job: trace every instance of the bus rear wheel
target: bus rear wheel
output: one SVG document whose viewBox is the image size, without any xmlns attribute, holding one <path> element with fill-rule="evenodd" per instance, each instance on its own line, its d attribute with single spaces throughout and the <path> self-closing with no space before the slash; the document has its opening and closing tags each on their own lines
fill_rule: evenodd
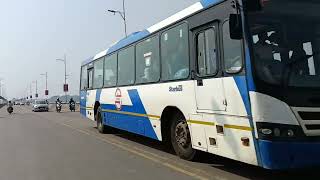
<svg viewBox="0 0 320 180">
<path fill-rule="evenodd" d="M 182 114 L 178 113 L 177 113 L 171 122 L 171 130 L 170 128 L 171 136 L 171 142 L 174 150 L 179 157 L 186 160 L 193 160 L 196 154 L 196 150 L 192 148 L 191 138 L 190 133 L 187 122 L 186 121 Z"/>
<path fill-rule="evenodd" d="M 100 106 L 97 110 L 97 112 L 95 116 L 95 119 L 97 124 L 97 128 L 99 132 L 103 134 L 107 132 L 107 128 L 103 123 L 103 119 L 101 107 Z"/>
</svg>

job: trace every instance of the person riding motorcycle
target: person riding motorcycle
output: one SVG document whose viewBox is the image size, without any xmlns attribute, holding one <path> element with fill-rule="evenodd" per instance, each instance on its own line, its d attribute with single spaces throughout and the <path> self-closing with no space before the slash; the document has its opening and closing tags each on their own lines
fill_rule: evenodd
<svg viewBox="0 0 320 180">
<path fill-rule="evenodd" d="M 72 97 L 69 101 L 69 109 L 72 111 L 76 110 L 75 109 L 75 102 Z"/>
<path fill-rule="evenodd" d="M 62 103 L 59 98 L 57 98 L 56 103 L 56 108 L 57 112 L 61 111 L 61 105 Z M 60 109 L 58 111 L 58 106 Z"/>
<path fill-rule="evenodd" d="M 13 104 L 10 100 L 8 103 L 8 107 L 7 110 L 10 115 L 13 111 Z"/>
</svg>

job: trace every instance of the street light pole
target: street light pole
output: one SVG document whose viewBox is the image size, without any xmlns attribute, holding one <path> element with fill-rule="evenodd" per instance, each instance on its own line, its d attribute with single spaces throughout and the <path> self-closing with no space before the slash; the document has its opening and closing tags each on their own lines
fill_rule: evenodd
<svg viewBox="0 0 320 180">
<path fill-rule="evenodd" d="M 37 97 L 38 95 L 38 89 L 37 84 L 37 80 L 36 80 L 31 83 L 35 83 L 36 86 L 35 99 L 39 98 Z M 32 94 L 32 93 L 31 92 L 31 94 Z"/>
<path fill-rule="evenodd" d="M 66 61 L 67 63 L 66 55 L 65 53 L 64 58 L 65 59 L 57 59 L 55 60 L 64 62 L 65 74 L 65 86 L 67 83 L 67 71 L 66 73 L 67 69 Z M 67 103 L 67 91 L 65 91 L 65 95 L 66 101 Z"/>
<path fill-rule="evenodd" d="M 117 13 L 120 15 L 124 22 L 124 28 L 126 38 L 127 36 L 127 28 L 126 17 L 125 4 L 125 0 L 123 0 L 123 10 L 122 12 L 117 10 L 110 10 L 109 8 L 108 12 L 110 12 L 114 14 L 115 15 Z"/>
<path fill-rule="evenodd" d="M 32 83 L 30 83 L 30 100 L 32 100 Z"/>
<path fill-rule="evenodd" d="M 39 75 L 45 76 L 46 82 L 45 86 L 46 88 L 45 89 L 47 92 L 48 88 L 48 73 L 46 72 L 45 74 L 41 74 Z"/>
<path fill-rule="evenodd" d="M 126 17 L 125 4 L 125 0 L 123 0 L 123 18 L 124 22 L 125 32 L 126 38 L 127 36 L 127 30 Z"/>
</svg>

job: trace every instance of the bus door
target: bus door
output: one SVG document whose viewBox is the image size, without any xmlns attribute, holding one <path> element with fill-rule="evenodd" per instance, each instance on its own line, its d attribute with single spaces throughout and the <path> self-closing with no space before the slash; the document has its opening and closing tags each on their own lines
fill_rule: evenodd
<svg viewBox="0 0 320 180">
<path fill-rule="evenodd" d="M 195 90 L 196 102 L 198 111 L 226 111 L 226 100 L 224 90 L 223 78 L 221 77 L 221 73 L 219 73 L 219 54 L 217 50 L 218 48 L 218 40 L 217 36 L 218 32 L 218 28 L 217 24 L 211 24 L 211 25 L 197 29 L 194 33 L 195 47 L 196 51 L 195 55 L 196 63 L 195 82 Z"/>
<path fill-rule="evenodd" d="M 88 70 L 88 74 L 87 72 L 88 78 L 88 86 L 87 95 L 86 99 L 87 99 L 86 103 L 87 111 L 87 117 L 92 120 L 94 120 L 94 111 L 93 109 L 95 101 L 95 92 L 97 91 L 92 90 L 93 88 L 93 69 L 94 71 L 93 67 L 89 69 Z"/>
</svg>

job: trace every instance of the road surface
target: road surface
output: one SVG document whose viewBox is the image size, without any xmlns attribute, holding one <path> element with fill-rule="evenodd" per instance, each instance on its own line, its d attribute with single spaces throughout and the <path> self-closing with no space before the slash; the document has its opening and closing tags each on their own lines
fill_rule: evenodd
<svg viewBox="0 0 320 180">
<path fill-rule="evenodd" d="M 204 154 L 195 162 L 191 162 L 180 159 L 173 154 L 171 150 L 165 147 L 159 142 L 125 132 L 115 130 L 111 133 L 107 134 L 99 134 L 94 127 L 94 122 L 88 120 L 79 116 L 79 112 L 72 113 L 68 112 L 57 113 L 53 112 L 36 113 L 32 112 L 30 108 L 24 106 L 22 107 L 15 107 L 15 112 L 11 115 L 7 114 L 4 108 L 0 110 L 0 180 L 107 180 L 105 179 L 156 180 L 173 179 L 177 180 L 198 179 L 215 179 L 219 180 L 236 179 L 288 179 L 317 177 L 317 169 L 304 170 L 285 172 L 274 172 L 215 156 Z"/>
</svg>

